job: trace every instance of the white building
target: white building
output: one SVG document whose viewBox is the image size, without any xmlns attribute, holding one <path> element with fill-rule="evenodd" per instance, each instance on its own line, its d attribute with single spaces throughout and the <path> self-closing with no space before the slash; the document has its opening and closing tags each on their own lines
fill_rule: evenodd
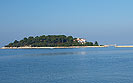
<svg viewBox="0 0 133 83">
<path fill-rule="evenodd" d="M 77 38 L 76 40 L 80 43 L 84 44 L 85 42 L 86 44 L 86 40 L 81 38 Z"/>
</svg>

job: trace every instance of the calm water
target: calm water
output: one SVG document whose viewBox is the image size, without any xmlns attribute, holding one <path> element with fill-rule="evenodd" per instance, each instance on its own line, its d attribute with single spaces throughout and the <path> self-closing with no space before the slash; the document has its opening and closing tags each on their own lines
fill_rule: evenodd
<svg viewBox="0 0 133 83">
<path fill-rule="evenodd" d="M 89 48 L 69 49 L 9 49 L 3 50 L 2 48 L 0 51 L 0 83 L 133 83 L 133 48 L 113 48 L 109 47 L 111 48 Z"/>
</svg>

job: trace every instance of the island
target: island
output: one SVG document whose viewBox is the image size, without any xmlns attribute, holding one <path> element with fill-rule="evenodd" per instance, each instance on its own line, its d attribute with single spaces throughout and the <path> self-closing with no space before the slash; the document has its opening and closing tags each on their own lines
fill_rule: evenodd
<svg viewBox="0 0 133 83">
<path fill-rule="evenodd" d="M 33 37 L 31 36 L 27 38 L 26 37 L 21 40 L 20 41 L 16 40 L 12 43 L 10 43 L 2 48 L 73 48 L 88 47 L 105 47 L 103 46 L 98 44 L 98 43 L 96 40 L 93 44 L 93 42 L 89 42 L 82 38 L 75 38 L 71 36 L 61 35 L 49 35 L 45 36 L 47 35 L 41 35 L 43 36 L 39 36 Z"/>
</svg>

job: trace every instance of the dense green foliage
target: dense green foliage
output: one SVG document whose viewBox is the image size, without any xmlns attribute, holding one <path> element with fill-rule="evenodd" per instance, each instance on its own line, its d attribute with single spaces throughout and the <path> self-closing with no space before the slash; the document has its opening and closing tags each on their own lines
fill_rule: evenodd
<svg viewBox="0 0 133 83">
<path fill-rule="evenodd" d="M 95 40 L 94 46 L 98 46 L 98 42 L 96 41 Z"/>
<path fill-rule="evenodd" d="M 38 47 L 49 47 L 64 46 L 95 46 L 93 45 L 97 46 L 98 45 L 97 40 L 94 45 L 92 42 L 81 43 L 75 40 L 78 38 L 73 38 L 72 36 L 58 35 L 50 35 L 46 36 L 45 35 L 38 37 L 39 36 L 33 37 L 24 38 L 23 40 L 18 41 L 16 40 L 12 43 L 10 43 L 4 47 L 21 47 L 25 46 Z"/>
</svg>

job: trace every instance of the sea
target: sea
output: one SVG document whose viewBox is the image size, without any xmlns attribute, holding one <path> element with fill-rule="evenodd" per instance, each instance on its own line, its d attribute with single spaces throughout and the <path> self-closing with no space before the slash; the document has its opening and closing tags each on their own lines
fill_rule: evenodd
<svg viewBox="0 0 133 83">
<path fill-rule="evenodd" d="M 54 49 L 0 49 L 0 83 L 133 83 L 133 48 L 122 48 L 109 47 L 105 48 L 74 48 Z"/>
</svg>

